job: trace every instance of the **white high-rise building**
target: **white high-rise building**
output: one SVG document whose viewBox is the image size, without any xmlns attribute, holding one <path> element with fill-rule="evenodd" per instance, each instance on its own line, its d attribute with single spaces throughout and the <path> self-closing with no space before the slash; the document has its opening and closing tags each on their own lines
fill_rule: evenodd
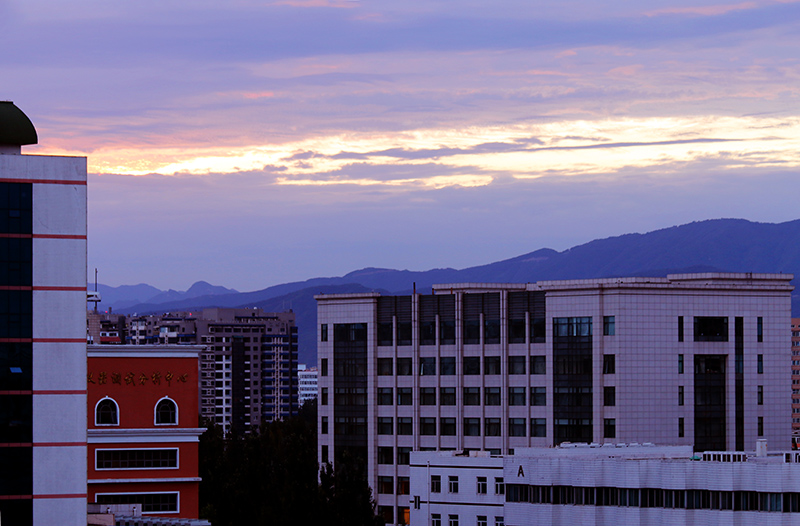
<svg viewBox="0 0 800 526">
<path fill-rule="evenodd" d="M 299 404 L 302 406 L 306 401 L 310 400 L 317 399 L 318 391 L 317 387 L 318 383 L 317 368 L 315 367 L 307 368 L 306 364 L 298 364 L 298 384 Z"/>
<path fill-rule="evenodd" d="M 12 102 L 0 102 L 0 519 L 4 525 L 21 524 L 82 526 L 86 524 L 87 465 L 86 389 L 86 158 L 22 155 L 20 146 L 38 143 L 36 131 L 28 118 Z"/>
<path fill-rule="evenodd" d="M 789 358 L 791 274 L 675 274 L 662 278 L 626 278 L 541 282 L 526 284 L 459 284 L 434 286 L 431 295 L 383 296 L 377 293 L 319 295 L 318 299 L 319 460 L 336 460 L 344 453 L 365 459 L 369 483 L 376 492 L 379 509 L 390 524 L 408 521 L 408 464 L 411 450 L 482 450 L 506 455 L 518 448 L 551 446 L 567 442 L 645 442 L 691 446 L 696 450 L 741 450 L 763 437 L 778 450 L 790 448 L 790 372 L 785 364 Z M 394 494 L 379 491 L 379 480 L 394 479 Z"/>
</svg>

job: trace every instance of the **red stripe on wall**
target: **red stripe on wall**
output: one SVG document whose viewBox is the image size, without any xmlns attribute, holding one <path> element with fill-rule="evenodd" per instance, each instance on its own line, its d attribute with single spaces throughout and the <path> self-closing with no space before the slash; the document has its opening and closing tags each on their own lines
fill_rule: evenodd
<svg viewBox="0 0 800 526">
<path fill-rule="evenodd" d="M 2 285 L 4 286 L 0 286 L 0 290 L 32 290 L 32 286 L 10 286 Z"/>
<path fill-rule="evenodd" d="M 25 238 L 48 239 L 71 239 L 86 240 L 88 236 L 84 235 L 54 234 L 26 234 L 4 233 L 0 233 L 0 238 Z"/>
<path fill-rule="evenodd" d="M 33 498 L 32 495 L 0 495 L 0 500 L 30 500 Z"/>
<path fill-rule="evenodd" d="M 80 185 L 83 186 L 87 185 L 87 181 L 73 180 L 64 180 L 42 179 L 20 179 L 0 178 L 0 183 L 23 183 L 46 184 L 76 185 Z"/>
<path fill-rule="evenodd" d="M 14 448 L 27 447 L 32 447 L 32 443 L 0 443 L 0 447 Z"/>
<path fill-rule="evenodd" d="M 0 396 L 13 395 L 31 395 L 34 393 L 30 390 L 3 390 L 1 391 L 0 392 Z"/>
<path fill-rule="evenodd" d="M 88 239 L 86 235 L 78 235 L 56 234 L 32 234 L 33 239 L 73 239 L 84 240 Z"/>
</svg>

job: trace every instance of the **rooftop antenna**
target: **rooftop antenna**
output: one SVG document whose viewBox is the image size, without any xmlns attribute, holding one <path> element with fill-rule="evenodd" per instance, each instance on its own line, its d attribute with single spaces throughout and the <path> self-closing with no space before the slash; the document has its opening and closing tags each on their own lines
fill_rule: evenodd
<svg viewBox="0 0 800 526">
<path fill-rule="evenodd" d="M 94 292 L 87 292 L 87 302 L 94 302 L 94 313 L 96 314 L 98 310 L 97 305 L 101 300 L 101 296 L 99 295 L 98 288 L 98 283 L 97 279 L 98 275 L 98 271 L 95 267 L 95 277 Z"/>
</svg>

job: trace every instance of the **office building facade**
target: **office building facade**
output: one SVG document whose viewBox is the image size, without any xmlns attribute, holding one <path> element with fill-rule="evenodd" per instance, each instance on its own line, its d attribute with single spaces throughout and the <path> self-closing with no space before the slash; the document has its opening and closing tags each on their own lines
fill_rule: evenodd
<svg viewBox="0 0 800 526">
<path fill-rule="evenodd" d="M 21 155 L 21 145 L 37 143 L 36 132 L 27 117 L 11 102 L 0 102 L 0 281 L 0 467 L 0 514 L 3 524 L 82 525 L 86 523 L 86 185 L 86 158 L 64 157 Z"/>
<path fill-rule="evenodd" d="M 409 452 L 421 450 L 483 450 L 505 455 L 517 448 L 551 446 L 566 442 L 647 442 L 693 446 L 697 451 L 740 449 L 762 437 L 778 448 L 790 447 L 788 360 L 791 274 L 678 274 L 660 278 L 631 278 L 541 282 L 529 284 L 461 284 L 434 286 L 433 295 L 385 296 L 375 293 L 318 295 L 319 460 L 335 460 L 345 453 L 365 459 L 370 483 L 375 490 L 379 477 L 408 477 Z M 395 523 L 404 520 L 407 497 L 378 494 L 378 506 L 393 507 Z"/>
</svg>

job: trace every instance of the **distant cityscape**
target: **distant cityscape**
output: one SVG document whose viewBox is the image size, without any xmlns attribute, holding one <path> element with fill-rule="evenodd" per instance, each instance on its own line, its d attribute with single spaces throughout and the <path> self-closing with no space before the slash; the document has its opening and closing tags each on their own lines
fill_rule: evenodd
<svg viewBox="0 0 800 526">
<path fill-rule="evenodd" d="M 429 293 L 394 294 L 360 290 L 316 294 L 315 362 L 301 363 L 296 312 L 218 306 L 157 314 L 127 315 L 97 311 L 98 295 L 87 290 L 86 158 L 22 155 L 22 147 L 39 141 L 31 121 L 11 102 L 0 102 L 0 305 L 0 523 L 5 525 L 108 524 L 147 526 L 208 526 L 201 488 L 201 437 L 218 432 L 223 449 L 239 439 L 308 414 L 317 424 L 315 468 L 321 482 L 368 484 L 375 523 L 440 526 L 521 526 L 529 524 L 782 524 L 798 520 L 800 507 L 800 318 L 792 318 L 792 274 L 704 271 L 645 276 L 515 282 L 466 282 L 433 284 Z M 350 470 L 336 479 L 336 466 Z"/>
</svg>

